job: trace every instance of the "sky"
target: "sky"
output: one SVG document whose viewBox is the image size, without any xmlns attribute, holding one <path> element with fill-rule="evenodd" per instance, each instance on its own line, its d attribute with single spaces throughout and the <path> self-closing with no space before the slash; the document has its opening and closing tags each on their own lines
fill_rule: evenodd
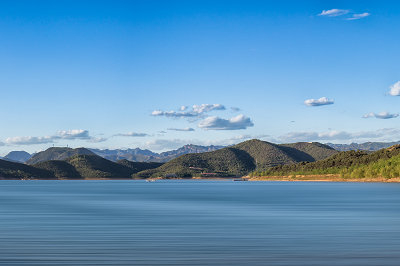
<svg viewBox="0 0 400 266">
<path fill-rule="evenodd" d="M 13 150 L 24 150 L 32 153 L 54 146 L 102 148 L 139 148 L 163 151 L 177 148 L 185 144 L 212 145 L 229 145 L 253 138 L 279 143 L 310 141 L 341 143 L 373 141 L 400 141 L 399 115 L 400 111 L 400 54 L 399 50 L 400 4 L 396 1 L 206 1 L 61 1 L 39 1 L 0 1 L 0 157 Z"/>
</svg>

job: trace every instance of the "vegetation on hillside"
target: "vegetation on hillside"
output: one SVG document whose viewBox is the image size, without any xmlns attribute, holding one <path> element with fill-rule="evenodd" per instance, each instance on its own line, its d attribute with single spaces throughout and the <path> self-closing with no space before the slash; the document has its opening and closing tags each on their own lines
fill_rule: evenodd
<svg viewBox="0 0 400 266">
<path fill-rule="evenodd" d="M 65 147 L 53 147 L 43 151 L 35 154 L 25 163 L 32 165 L 41 162 L 53 160 L 64 160 L 69 158 L 75 155 L 95 155 L 94 153 L 89 150 L 85 148 L 78 148 L 74 149 Z"/>
<path fill-rule="evenodd" d="M 19 163 L 7 161 L 5 160 L 0 160 L 0 179 L 49 179 L 53 178 L 53 176 L 52 172 L 42 169 L 37 168 L 27 165 Z"/>
<path fill-rule="evenodd" d="M 245 175 L 256 169 L 265 169 L 271 167 L 280 165 L 293 164 L 302 161 L 314 161 L 318 158 L 325 158 L 338 152 L 327 146 L 317 143 L 304 143 L 291 146 L 291 144 L 279 145 L 259 140 L 249 140 L 230 147 L 211 152 L 184 155 L 168 162 L 158 168 L 140 172 L 134 176 L 138 178 L 159 177 L 182 177 L 205 176 L 238 176 Z"/>
<path fill-rule="evenodd" d="M 338 153 L 324 160 L 313 162 L 303 162 L 295 164 L 278 166 L 262 170 L 254 171 L 250 176 L 285 176 L 308 175 L 321 175 L 332 174 L 339 175 L 343 177 L 353 178 L 394 177 L 400 177 L 399 167 L 395 164 L 400 161 L 400 145 L 396 145 L 389 148 L 380 150 L 376 152 L 372 153 L 364 151 L 348 151 Z"/>
</svg>

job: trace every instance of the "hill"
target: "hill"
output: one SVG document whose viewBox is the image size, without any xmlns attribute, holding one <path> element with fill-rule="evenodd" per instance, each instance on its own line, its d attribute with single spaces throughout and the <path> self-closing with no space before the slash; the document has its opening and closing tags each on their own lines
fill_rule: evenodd
<svg viewBox="0 0 400 266">
<path fill-rule="evenodd" d="M 75 168 L 74 166 L 65 161 L 56 160 L 52 160 L 50 161 L 40 162 L 36 164 L 32 165 L 36 168 L 45 170 L 51 173 L 54 178 L 61 179 L 79 179 L 83 178 L 80 174 Z"/>
<path fill-rule="evenodd" d="M 0 179 L 49 179 L 53 178 L 53 174 L 49 171 L 43 169 L 39 169 L 31 166 L 20 163 L 12 162 L 4 160 L 0 160 Z"/>
<path fill-rule="evenodd" d="M 24 163 L 30 159 L 32 155 L 24 151 L 12 151 L 6 155 L 3 159 L 6 160 L 16 162 Z"/>
<path fill-rule="evenodd" d="M 194 154 L 186 154 L 168 162 L 158 168 L 140 172 L 135 176 L 142 178 L 162 176 L 163 177 L 219 176 L 235 176 L 244 175 L 256 169 L 264 169 L 278 165 L 293 164 L 302 161 L 314 161 L 320 158 L 326 158 L 338 152 L 331 148 L 318 143 L 308 143 L 288 144 L 280 145 L 254 139 L 240 143 L 236 145 L 210 152 Z"/>
<path fill-rule="evenodd" d="M 386 176 L 400 176 L 400 165 L 395 164 L 400 158 L 400 145 L 396 145 L 394 146 L 371 153 L 366 151 L 347 151 L 338 153 L 326 159 L 314 162 L 306 162 L 290 165 L 277 166 L 263 171 L 256 171 L 252 173 L 252 176 L 284 176 L 307 175 L 320 175 L 333 174 L 340 175 L 344 177 L 363 177 L 367 176 L 371 177 Z"/>
<path fill-rule="evenodd" d="M 64 160 L 72 156 L 79 155 L 95 155 L 94 153 L 89 150 L 85 148 L 78 148 L 74 149 L 65 147 L 51 147 L 44 151 L 35 154 L 25 163 L 32 165 L 41 162 L 55 160 Z"/>
</svg>

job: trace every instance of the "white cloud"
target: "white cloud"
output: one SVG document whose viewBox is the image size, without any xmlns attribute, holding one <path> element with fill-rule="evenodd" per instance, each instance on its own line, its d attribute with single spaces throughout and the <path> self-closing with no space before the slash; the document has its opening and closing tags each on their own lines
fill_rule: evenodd
<svg viewBox="0 0 400 266">
<path fill-rule="evenodd" d="M 83 130 L 79 129 L 77 130 L 68 130 L 60 131 L 58 132 L 58 136 L 63 139 L 88 139 L 90 138 L 89 133 L 87 130 Z"/>
<path fill-rule="evenodd" d="M 394 84 L 390 86 L 390 90 L 389 94 L 393 96 L 400 96 L 400 81 L 399 81 Z"/>
<path fill-rule="evenodd" d="M 177 131 L 187 131 L 185 132 L 195 131 L 195 129 L 191 128 L 169 128 L 166 130 Z"/>
<path fill-rule="evenodd" d="M 241 111 L 241 109 L 237 107 L 231 107 L 231 109 L 233 112 L 237 112 Z"/>
<path fill-rule="evenodd" d="M 367 114 L 366 114 L 362 117 L 365 118 L 369 118 L 374 117 L 380 119 L 390 119 L 395 118 L 399 116 L 400 115 L 396 113 L 392 114 L 387 112 L 374 113 L 372 112 Z"/>
<path fill-rule="evenodd" d="M 319 15 L 319 16 L 323 16 L 334 17 L 344 15 L 350 12 L 349 10 L 341 9 L 332 9 L 328 10 L 323 10 Z"/>
<path fill-rule="evenodd" d="M 89 142 L 93 143 L 97 143 L 104 142 L 108 140 L 108 138 L 97 137 L 93 137 L 89 139 Z"/>
<path fill-rule="evenodd" d="M 232 130 L 247 129 L 245 128 L 250 127 L 254 126 L 254 125 L 250 118 L 247 117 L 242 114 L 239 115 L 228 119 L 226 119 L 220 118 L 215 116 L 209 117 L 205 119 L 198 124 L 199 127 L 208 130 Z"/>
<path fill-rule="evenodd" d="M 127 133 L 120 133 L 113 136 L 131 137 L 144 137 L 149 136 L 149 135 L 145 133 L 129 132 Z"/>
<path fill-rule="evenodd" d="M 215 110 L 224 110 L 226 109 L 224 105 L 220 104 L 202 104 L 200 105 L 193 105 L 193 107 L 192 107 L 194 112 L 200 114 L 207 112 L 209 112 Z"/>
<path fill-rule="evenodd" d="M 309 99 L 304 101 L 305 105 L 310 106 L 320 106 L 334 104 L 334 101 L 329 99 L 326 97 L 322 97 L 318 99 Z"/>
<path fill-rule="evenodd" d="M 171 118 L 193 118 L 204 117 L 204 114 L 215 110 L 224 110 L 226 109 L 224 105 L 220 104 L 203 104 L 199 105 L 193 105 L 191 110 L 186 110 L 189 108 L 186 106 L 181 106 L 178 111 L 172 111 L 174 110 L 169 111 L 155 110 L 150 114 L 153 116 L 163 116 Z"/>
<path fill-rule="evenodd" d="M 343 141 L 348 142 L 367 139 L 370 140 L 381 140 L 381 141 L 394 139 L 392 137 L 400 138 L 400 130 L 392 128 L 387 128 L 374 131 L 351 132 L 341 131 L 315 132 L 291 132 L 285 135 L 280 136 L 279 140 L 283 142 L 298 142 L 305 141 L 303 142 L 316 141 Z"/>
<path fill-rule="evenodd" d="M 174 118 L 190 117 L 194 117 L 198 116 L 198 114 L 189 112 L 185 112 L 169 111 L 154 110 L 151 114 L 151 115 L 156 116 L 162 116 Z"/>
<path fill-rule="evenodd" d="M 370 16 L 370 13 L 365 12 L 363 13 L 357 14 L 353 14 L 352 17 L 345 19 L 348 20 L 356 20 L 364 18 Z"/>
</svg>

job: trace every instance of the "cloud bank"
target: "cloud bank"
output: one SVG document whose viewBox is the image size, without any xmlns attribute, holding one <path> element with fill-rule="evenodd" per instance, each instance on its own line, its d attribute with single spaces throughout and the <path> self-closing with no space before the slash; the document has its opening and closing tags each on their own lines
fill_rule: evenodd
<svg viewBox="0 0 400 266">
<path fill-rule="evenodd" d="M 376 139 L 385 140 L 385 138 L 390 139 L 394 137 L 400 137 L 400 130 L 392 128 L 386 128 L 373 131 L 350 132 L 342 131 L 314 132 L 291 132 L 285 135 L 279 137 L 280 141 L 287 142 L 299 142 L 322 141 L 351 141 L 365 139 Z"/>
<path fill-rule="evenodd" d="M 334 101 L 329 99 L 326 97 L 322 97 L 318 99 L 309 99 L 304 101 L 304 104 L 308 106 L 314 106 L 312 107 L 318 106 L 329 105 L 334 104 Z"/>
<path fill-rule="evenodd" d="M 201 128 L 208 130 L 234 130 L 247 129 L 245 128 L 250 127 L 254 126 L 254 125 L 250 118 L 247 117 L 242 114 L 240 114 L 240 115 L 227 119 L 220 118 L 216 116 L 209 117 L 205 119 L 198 124 L 198 127 Z"/>
<path fill-rule="evenodd" d="M 53 143 L 59 140 L 83 140 L 99 142 L 104 141 L 107 139 L 91 137 L 88 130 L 76 129 L 74 130 L 65 130 L 57 132 L 57 134 L 49 136 L 43 136 L 39 137 L 31 136 L 22 136 L 10 137 L 5 140 L 6 145 L 29 145 L 42 144 Z"/>
</svg>

